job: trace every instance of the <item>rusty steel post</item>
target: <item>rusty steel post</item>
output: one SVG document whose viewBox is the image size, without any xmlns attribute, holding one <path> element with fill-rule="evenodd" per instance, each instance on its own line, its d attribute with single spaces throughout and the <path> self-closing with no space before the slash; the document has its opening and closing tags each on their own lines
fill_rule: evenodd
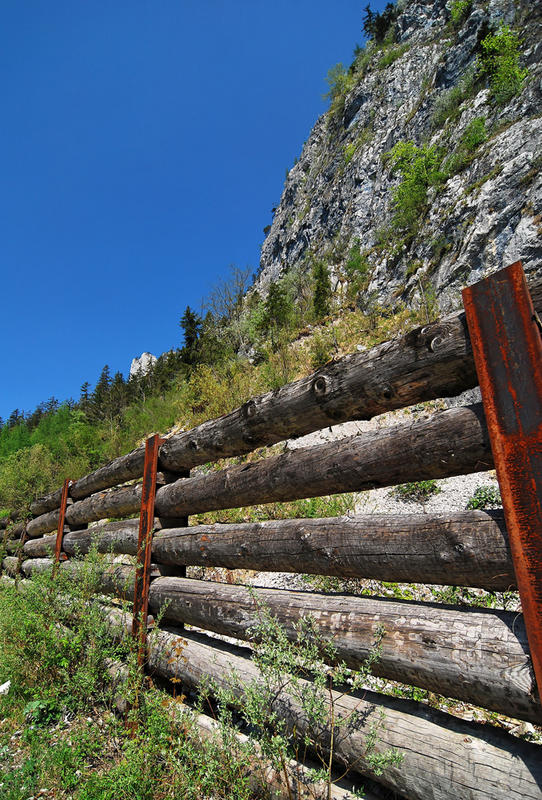
<svg viewBox="0 0 542 800">
<path fill-rule="evenodd" d="M 540 323 L 533 307 L 521 263 L 517 262 L 463 291 L 463 299 L 502 499 L 533 666 L 539 694 L 542 690 L 542 340 Z"/>
<path fill-rule="evenodd" d="M 25 523 L 19 539 L 19 544 L 17 553 L 17 557 L 16 580 L 17 582 L 19 577 L 22 573 L 22 568 L 24 546 L 28 538 L 27 527 Z"/>
<path fill-rule="evenodd" d="M 70 479 L 66 478 L 63 485 L 60 508 L 59 511 L 59 517 L 55 547 L 53 571 L 53 575 L 55 575 L 57 571 L 61 556 L 65 523 L 65 517 L 69 493 L 69 490 L 71 483 Z"/>
<path fill-rule="evenodd" d="M 150 570 L 154 521 L 154 512 L 159 448 L 163 441 L 157 434 L 146 440 L 144 470 L 138 540 L 137 563 L 135 579 L 132 632 L 133 637 L 138 640 L 138 666 L 143 666 L 145 655 L 148 606 L 150 579 Z"/>
</svg>

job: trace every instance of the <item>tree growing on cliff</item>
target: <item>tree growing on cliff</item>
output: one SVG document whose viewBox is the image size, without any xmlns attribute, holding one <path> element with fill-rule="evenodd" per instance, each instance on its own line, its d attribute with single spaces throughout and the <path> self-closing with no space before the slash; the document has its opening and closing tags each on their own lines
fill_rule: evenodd
<svg viewBox="0 0 542 800">
<path fill-rule="evenodd" d="M 313 296 L 313 310 L 315 318 L 319 320 L 328 315 L 331 309 L 331 286 L 329 272 L 328 268 L 323 261 L 316 261 L 313 268 L 314 293 Z"/>
<path fill-rule="evenodd" d="M 379 43 L 383 42 L 391 25 L 395 20 L 398 14 L 398 9 L 393 3 L 389 2 L 381 13 L 373 12 L 368 4 L 364 10 L 363 31 L 368 38 L 372 38 L 375 42 Z"/>
<path fill-rule="evenodd" d="M 202 323 L 201 317 L 188 306 L 187 306 L 179 324 L 183 331 L 184 335 L 184 345 L 181 351 L 182 358 L 184 362 L 191 365 L 196 363 L 198 357 L 200 338 Z"/>
</svg>

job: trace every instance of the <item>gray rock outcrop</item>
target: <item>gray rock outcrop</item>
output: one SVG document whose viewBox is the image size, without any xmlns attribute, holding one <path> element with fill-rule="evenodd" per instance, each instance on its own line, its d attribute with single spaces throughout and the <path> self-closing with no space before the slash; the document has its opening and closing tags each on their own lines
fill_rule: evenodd
<svg viewBox="0 0 542 800">
<path fill-rule="evenodd" d="M 152 354 L 144 351 L 140 357 L 136 357 L 132 360 L 129 373 L 129 378 L 135 377 L 138 375 L 142 376 L 146 375 L 156 362 L 157 358 Z"/>
<path fill-rule="evenodd" d="M 288 271 L 309 272 L 315 259 L 323 259 L 329 267 L 335 292 L 340 296 L 349 282 L 345 267 L 353 247 L 359 248 L 368 270 L 364 297 L 388 305 L 420 301 L 421 294 L 430 291 L 444 311 L 458 305 L 460 288 L 520 258 L 527 273 L 537 273 L 542 267 L 542 124 L 542 4 L 516 0 L 475 0 L 461 24 L 451 24 L 450 5 L 443 0 L 406 0 L 395 23 L 395 43 L 379 46 L 370 43 L 355 63 L 355 84 L 343 99 L 318 120 L 304 146 L 298 163 L 289 171 L 282 197 L 261 252 L 260 274 L 254 287 L 264 296 L 270 283 Z M 427 202 L 413 230 L 397 230 L 393 192 L 400 180 L 385 155 L 399 142 L 412 142 L 417 146 L 435 147 L 440 154 L 443 177 L 439 184 L 428 189 Z M 487 78 L 480 73 L 481 40 L 496 29 L 503 22 L 520 34 L 521 66 L 529 71 L 520 91 L 503 104 L 494 101 Z M 484 127 L 485 139 L 469 151 L 464 143 L 476 119 Z"/>
</svg>

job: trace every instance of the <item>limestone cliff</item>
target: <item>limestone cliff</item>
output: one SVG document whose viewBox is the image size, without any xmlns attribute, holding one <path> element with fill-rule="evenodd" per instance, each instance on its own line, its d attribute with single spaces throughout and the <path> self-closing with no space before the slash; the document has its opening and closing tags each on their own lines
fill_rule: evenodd
<svg viewBox="0 0 542 800">
<path fill-rule="evenodd" d="M 256 286 L 264 295 L 269 284 L 287 271 L 307 274 L 317 258 L 328 264 L 337 296 L 344 292 L 357 270 L 359 291 L 354 293 L 359 304 L 375 298 L 380 303 L 415 302 L 424 291 L 435 294 L 443 311 L 458 304 L 460 287 L 519 258 L 529 273 L 542 269 L 542 184 L 539 171 L 542 164 L 542 3 L 519 0 L 475 0 L 461 3 L 442 0 L 408 0 L 398 4 L 398 13 L 384 42 L 370 41 L 337 86 L 330 110 L 317 121 L 295 166 L 289 171 L 283 194 L 262 249 L 260 271 Z M 434 174 L 422 187 L 422 197 L 405 218 L 396 195 L 402 180 L 399 155 L 388 155 L 398 143 L 408 143 L 411 155 L 431 155 Z M 516 38 L 519 59 L 515 85 L 499 93 L 489 67 L 491 54 L 482 42 L 502 32 Z"/>
</svg>

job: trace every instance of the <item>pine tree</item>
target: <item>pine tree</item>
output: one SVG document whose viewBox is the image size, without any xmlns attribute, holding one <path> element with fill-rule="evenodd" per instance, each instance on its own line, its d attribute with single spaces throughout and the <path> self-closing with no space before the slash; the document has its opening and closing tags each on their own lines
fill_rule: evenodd
<svg viewBox="0 0 542 800">
<path fill-rule="evenodd" d="M 184 345 L 181 351 L 183 361 L 188 364 L 194 364 L 198 359 L 202 322 L 201 317 L 190 309 L 188 305 L 179 323 L 184 333 Z"/>
<path fill-rule="evenodd" d="M 313 309 L 315 318 L 319 320 L 326 316 L 330 313 L 331 305 L 331 287 L 328 267 L 321 261 L 317 261 L 314 266 L 313 271 L 314 290 L 313 299 Z"/>
</svg>

